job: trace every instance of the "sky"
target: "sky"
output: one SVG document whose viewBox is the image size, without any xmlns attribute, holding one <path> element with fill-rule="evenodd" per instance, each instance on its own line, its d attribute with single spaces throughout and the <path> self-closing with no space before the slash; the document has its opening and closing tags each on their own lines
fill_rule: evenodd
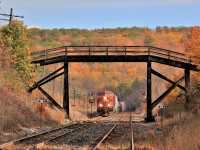
<svg viewBox="0 0 200 150">
<path fill-rule="evenodd" d="M 148 27 L 153 29 L 159 26 L 200 26 L 200 0 L 0 0 L 0 13 L 8 13 L 12 7 L 14 15 L 23 15 L 25 19 L 22 19 L 27 26 L 32 27 L 38 27 L 43 29 L 64 28 L 94 29 L 105 28 L 130 27 L 136 26 L 141 27 Z M 5 24 L 5 21 L 1 21 L 0 24 Z M 5 18 L 4 16 L 0 16 L 1 18 Z"/>
</svg>

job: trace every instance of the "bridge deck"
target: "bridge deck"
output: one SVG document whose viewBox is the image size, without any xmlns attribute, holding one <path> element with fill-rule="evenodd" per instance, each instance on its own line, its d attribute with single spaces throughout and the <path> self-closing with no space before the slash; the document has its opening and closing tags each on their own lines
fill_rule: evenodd
<svg viewBox="0 0 200 150">
<path fill-rule="evenodd" d="M 55 48 L 31 53 L 32 61 L 32 63 L 39 63 L 42 67 L 42 65 L 46 65 L 56 63 L 67 61 L 68 62 L 145 62 L 150 61 L 168 65 L 177 67 L 182 68 L 190 68 L 190 70 L 199 71 L 197 63 L 199 60 L 199 58 L 192 57 L 185 54 L 164 49 L 155 47 L 143 46 L 63 46 L 61 47 Z"/>
</svg>

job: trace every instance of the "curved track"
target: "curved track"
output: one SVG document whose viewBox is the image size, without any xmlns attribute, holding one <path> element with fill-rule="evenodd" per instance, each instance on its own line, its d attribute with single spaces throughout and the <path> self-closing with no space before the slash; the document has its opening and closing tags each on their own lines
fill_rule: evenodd
<svg viewBox="0 0 200 150">
<path fill-rule="evenodd" d="M 87 123 L 74 123 L 70 125 L 65 126 L 51 130 L 44 132 L 20 139 L 7 143 L 0 145 L 0 149 L 32 149 L 39 148 L 45 144 L 45 143 L 56 139 L 76 131 L 85 127 L 87 127 L 91 125 L 93 123 L 89 123 L 89 122 Z"/>
<path fill-rule="evenodd" d="M 133 118 L 131 113 L 127 113 L 124 115 L 122 115 L 118 122 L 115 123 L 113 127 L 109 130 L 109 132 L 103 136 L 100 141 L 96 143 L 96 144 L 92 149 L 92 150 L 101 149 L 112 149 L 112 147 L 110 147 L 109 148 L 108 143 L 115 145 L 114 146 L 116 150 L 116 147 L 119 147 L 119 149 L 129 149 L 134 150 L 134 146 L 133 131 L 133 124 L 132 122 Z M 122 148 L 121 143 L 123 140 L 126 141 L 125 147 L 123 147 Z M 112 140 L 115 141 L 114 144 L 110 141 Z M 121 140 L 118 142 L 116 142 L 118 138 L 119 139 Z M 129 118 L 127 117 L 130 116 Z"/>
<path fill-rule="evenodd" d="M 120 144 L 124 142 L 126 144 L 124 148 L 127 149 L 134 149 L 133 130 L 132 122 L 136 121 L 140 121 L 139 116 L 129 115 L 132 113 L 124 112 L 120 114 L 114 114 L 110 116 L 106 117 L 100 117 L 95 120 L 92 120 L 88 122 L 80 123 L 76 123 L 66 126 L 52 130 L 48 131 L 32 136 L 17 140 L 0 146 L 0 149 L 67 149 L 71 150 L 76 149 L 76 150 L 89 149 L 95 150 L 96 149 L 106 149 L 105 146 L 108 142 L 110 145 L 114 145 L 120 148 Z"/>
</svg>

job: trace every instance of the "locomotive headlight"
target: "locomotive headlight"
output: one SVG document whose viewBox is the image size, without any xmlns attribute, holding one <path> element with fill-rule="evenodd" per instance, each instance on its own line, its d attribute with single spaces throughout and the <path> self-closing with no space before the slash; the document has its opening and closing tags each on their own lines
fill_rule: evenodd
<svg viewBox="0 0 200 150">
<path fill-rule="evenodd" d="M 107 97 L 105 96 L 102 98 L 105 100 L 107 100 Z"/>
<path fill-rule="evenodd" d="M 99 106 L 100 107 L 104 106 L 100 103 Z"/>
<path fill-rule="evenodd" d="M 108 108 L 109 107 L 112 105 L 108 104 Z"/>
</svg>

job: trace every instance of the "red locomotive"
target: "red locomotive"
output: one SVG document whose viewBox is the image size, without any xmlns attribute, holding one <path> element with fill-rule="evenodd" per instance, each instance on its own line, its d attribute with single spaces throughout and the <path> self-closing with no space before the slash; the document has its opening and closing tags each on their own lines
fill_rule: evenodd
<svg viewBox="0 0 200 150">
<path fill-rule="evenodd" d="M 115 94 L 111 91 L 108 91 L 105 90 L 97 92 L 97 113 L 101 115 L 107 115 L 105 114 L 109 115 L 109 112 L 114 110 L 115 108 L 115 102 L 117 98 Z"/>
</svg>

